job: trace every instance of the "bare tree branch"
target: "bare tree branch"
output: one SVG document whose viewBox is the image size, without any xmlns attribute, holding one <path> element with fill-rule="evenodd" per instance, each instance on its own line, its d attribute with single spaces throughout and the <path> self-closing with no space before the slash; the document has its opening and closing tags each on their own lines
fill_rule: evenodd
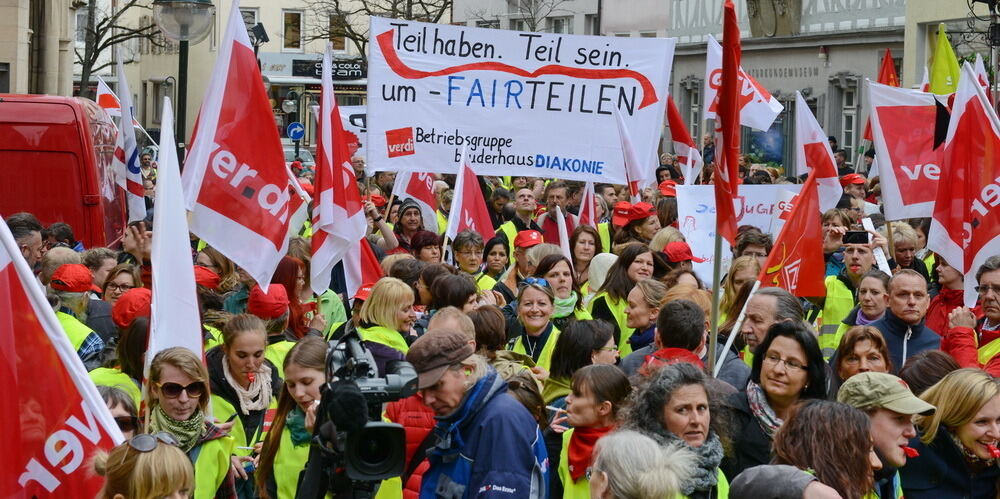
<svg viewBox="0 0 1000 499">
<path fill-rule="evenodd" d="M 452 6 L 452 0 L 305 0 L 306 9 L 313 14 L 305 17 L 313 22 L 305 27 L 305 37 L 309 40 L 329 40 L 335 38 L 343 38 L 355 46 L 360 54 L 366 54 L 369 41 L 369 17 L 373 16 L 438 23 Z M 331 22 L 331 19 L 340 19 L 340 22 Z"/>
<path fill-rule="evenodd" d="M 83 29 L 86 41 L 83 52 L 77 49 L 74 50 L 76 62 L 81 65 L 81 75 L 80 96 L 92 97 L 89 87 L 92 74 L 110 66 L 107 62 L 97 66 L 102 54 L 120 44 L 136 39 L 147 40 L 155 46 L 164 46 L 157 38 L 159 32 L 155 24 L 138 28 L 120 23 L 123 16 L 129 11 L 137 12 L 137 9 L 150 10 L 149 6 L 142 3 L 138 0 L 128 0 L 116 11 L 106 11 L 97 9 L 95 0 L 91 0 L 87 7 L 87 24 Z"/>
</svg>

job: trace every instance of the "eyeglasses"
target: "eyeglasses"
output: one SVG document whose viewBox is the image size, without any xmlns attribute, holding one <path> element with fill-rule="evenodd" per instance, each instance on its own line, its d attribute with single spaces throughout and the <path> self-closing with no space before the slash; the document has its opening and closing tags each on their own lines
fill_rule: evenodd
<svg viewBox="0 0 1000 499">
<path fill-rule="evenodd" d="M 986 285 L 984 286 L 975 286 L 975 291 L 981 295 L 985 295 L 991 292 L 996 295 L 1000 295 L 1000 286 Z"/>
<path fill-rule="evenodd" d="M 617 352 L 619 351 L 619 350 L 617 346 L 604 346 L 606 347 L 601 347 L 596 350 L 600 351 Z"/>
<path fill-rule="evenodd" d="M 522 280 L 521 285 L 524 286 L 531 285 L 535 285 L 548 288 L 550 285 L 548 281 L 543 278 L 529 277 Z"/>
<path fill-rule="evenodd" d="M 114 419 L 116 424 L 122 432 L 135 432 L 138 428 L 138 418 L 134 416 L 115 416 Z"/>
<path fill-rule="evenodd" d="M 110 283 L 106 286 L 108 291 L 113 291 L 124 292 L 134 288 L 135 286 L 124 284 L 120 284 Z"/>
<path fill-rule="evenodd" d="M 164 396 L 171 399 L 179 397 L 182 392 L 186 392 L 189 398 L 198 398 L 204 393 L 205 385 L 203 382 L 198 381 L 185 386 L 175 383 L 170 382 L 161 384 L 157 383 Z"/>
<path fill-rule="evenodd" d="M 142 453 L 150 452 L 157 448 L 160 442 L 177 447 L 179 447 L 179 443 L 173 435 L 167 432 L 158 432 L 154 434 L 142 434 L 136 435 L 127 441 L 130 448 Z M 129 453 L 127 449 L 122 458 L 122 464 Z"/>
<path fill-rule="evenodd" d="M 776 354 L 769 353 L 764 357 L 764 362 L 770 364 L 771 367 L 776 367 L 780 363 L 784 363 L 786 369 L 790 372 L 800 372 L 805 370 L 808 366 L 804 365 L 796 360 L 787 359 L 783 359 Z"/>
</svg>

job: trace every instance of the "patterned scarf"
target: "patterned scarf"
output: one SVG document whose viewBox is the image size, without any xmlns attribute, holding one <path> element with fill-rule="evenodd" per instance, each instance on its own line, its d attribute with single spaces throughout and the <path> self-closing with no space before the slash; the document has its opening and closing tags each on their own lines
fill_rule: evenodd
<svg viewBox="0 0 1000 499">
<path fill-rule="evenodd" d="M 750 408 L 759 425 L 769 438 L 773 438 L 774 434 L 783 423 L 783 420 L 777 417 L 774 411 L 767 402 L 766 395 L 760 385 L 749 380 L 746 392 Z"/>
<path fill-rule="evenodd" d="M 173 435 L 177 440 L 181 449 L 186 453 L 190 451 L 199 441 L 206 431 L 205 419 L 200 408 L 189 418 L 184 421 L 179 421 L 174 419 L 167 415 L 160 405 L 158 405 L 151 411 L 149 427 L 149 433 L 154 434 L 161 431 L 167 432 Z"/>
<path fill-rule="evenodd" d="M 225 377 L 229 384 L 234 390 L 239 400 L 240 404 L 239 408 L 243 415 L 249 415 L 251 411 L 267 409 L 269 407 L 272 394 L 271 379 L 271 369 L 266 363 L 262 364 L 248 388 L 244 389 L 235 379 L 230 370 L 228 361 L 223 358 L 222 363 Z"/>
<path fill-rule="evenodd" d="M 686 496 L 690 496 L 697 491 L 709 491 L 718 484 L 718 468 L 724 456 L 721 441 L 716 433 L 710 431 L 703 445 L 697 448 L 692 447 L 675 435 L 667 433 L 666 438 L 666 444 L 682 445 L 693 452 L 696 456 L 695 467 L 692 471 L 692 474 L 686 482 L 681 484 L 681 492 Z"/>
</svg>

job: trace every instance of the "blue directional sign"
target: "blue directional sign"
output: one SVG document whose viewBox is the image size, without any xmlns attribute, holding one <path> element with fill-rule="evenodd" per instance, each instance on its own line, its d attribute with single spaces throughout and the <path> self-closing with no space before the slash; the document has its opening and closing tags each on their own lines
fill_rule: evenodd
<svg viewBox="0 0 1000 499">
<path fill-rule="evenodd" d="M 292 122 L 287 126 L 286 133 L 288 138 L 295 141 L 301 140 L 304 136 L 305 131 L 302 123 L 296 122 Z"/>
</svg>

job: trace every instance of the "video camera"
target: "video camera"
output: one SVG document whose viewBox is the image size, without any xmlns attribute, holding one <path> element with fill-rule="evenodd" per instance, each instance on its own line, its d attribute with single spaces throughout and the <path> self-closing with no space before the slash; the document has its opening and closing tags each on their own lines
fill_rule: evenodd
<svg viewBox="0 0 1000 499">
<path fill-rule="evenodd" d="M 384 377 L 379 377 L 374 359 L 369 351 L 364 347 L 356 330 L 351 327 L 341 339 L 329 342 L 326 363 L 326 383 L 321 390 L 321 402 L 317 412 L 313 438 L 306 468 L 302 473 L 296 497 L 300 499 L 321 498 L 328 492 L 339 498 L 367 498 L 373 496 L 377 484 L 385 479 L 400 475 L 404 472 L 406 442 L 404 428 L 400 424 L 381 422 L 382 404 L 411 396 L 417 392 L 417 374 L 410 363 L 402 361 L 391 361 L 386 365 Z"/>
</svg>

